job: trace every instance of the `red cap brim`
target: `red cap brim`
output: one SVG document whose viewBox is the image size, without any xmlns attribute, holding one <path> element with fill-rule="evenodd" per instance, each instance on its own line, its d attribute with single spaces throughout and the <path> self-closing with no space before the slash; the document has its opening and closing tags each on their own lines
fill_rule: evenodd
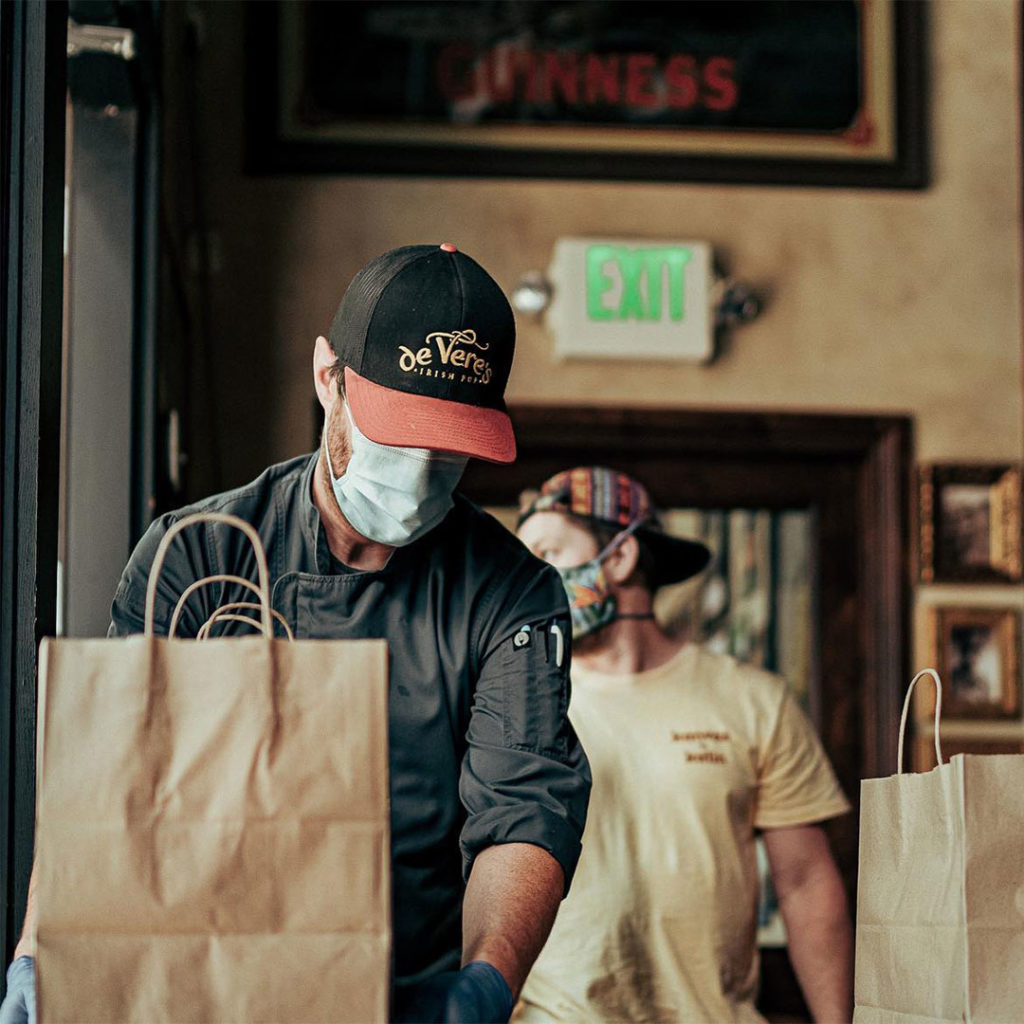
<svg viewBox="0 0 1024 1024">
<path fill-rule="evenodd" d="M 465 455 L 499 463 L 512 463 L 516 456 L 516 445 L 511 421 L 506 412 L 433 397 L 410 394 L 378 385 L 346 367 L 344 372 L 346 397 L 359 430 L 369 439 L 383 445 L 422 448 Z"/>
</svg>

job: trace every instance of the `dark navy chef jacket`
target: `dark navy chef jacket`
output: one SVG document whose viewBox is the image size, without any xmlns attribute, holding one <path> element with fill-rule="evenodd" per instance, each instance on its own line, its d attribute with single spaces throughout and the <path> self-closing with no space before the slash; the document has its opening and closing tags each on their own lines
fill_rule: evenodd
<svg viewBox="0 0 1024 1024">
<path fill-rule="evenodd" d="M 318 456 L 304 456 L 269 468 L 252 483 L 158 518 L 139 542 L 122 576 L 112 607 L 111 637 L 142 632 L 146 584 L 156 548 L 170 524 L 193 511 L 221 511 L 237 515 L 257 528 L 267 555 L 273 606 L 290 623 L 296 638 L 384 638 L 389 646 L 389 748 L 395 974 L 399 985 L 459 964 L 461 941 L 461 909 L 464 884 L 476 854 L 495 843 L 526 842 L 547 850 L 563 867 L 567 889 L 579 855 L 590 785 L 589 764 L 567 719 L 570 626 L 564 590 L 556 571 L 534 557 L 498 522 L 459 494 L 444 521 L 415 543 L 396 549 L 381 571 L 352 571 L 332 558 L 310 490 Z M 158 632 L 166 632 L 178 596 L 195 579 L 221 572 L 257 581 L 256 561 L 250 543 L 241 531 L 214 522 L 185 529 L 172 543 L 159 582 L 155 612 Z M 219 605 L 254 597 L 236 584 L 222 583 L 199 588 L 189 599 L 176 633 L 192 637 Z M 246 625 L 225 621 L 223 632 L 247 630 Z"/>
</svg>

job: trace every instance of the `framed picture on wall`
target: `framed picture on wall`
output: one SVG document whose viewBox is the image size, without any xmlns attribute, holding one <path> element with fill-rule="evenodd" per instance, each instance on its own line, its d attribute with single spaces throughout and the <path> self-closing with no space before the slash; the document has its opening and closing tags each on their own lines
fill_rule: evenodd
<svg viewBox="0 0 1024 1024">
<path fill-rule="evenodd" d="M 1006 465 L 958 465 L 932 464 L 921 467 L 919 491 L 919 555 L 920 575 L 922 582 L 1016 582 L 1022 579 L 1021 535 L 1022 523 L 1021 467 Z"/>
<path fill-rule="evenodd" d="M 894 0 L 736 0 L 727 4 L 705 0 L 676 4 L 638 0 L 457 0 L 324 3 L 311 0 L 246 4 L 246 98 L 247 170 L 254 173 L 303 172 L 666 180 L 903 188 L 927 185 L 924 113 L 924 4 Z"/>
<path fill-rule="evenodd" d="M 996 718 L 1017 717 L 1020 712 L 1020 646 L 1021 614 L 1018 610 L 963 607 L 931 608 L 931 659 L 943 682 L 943 716 L 949 718 Z"/>
</svg>

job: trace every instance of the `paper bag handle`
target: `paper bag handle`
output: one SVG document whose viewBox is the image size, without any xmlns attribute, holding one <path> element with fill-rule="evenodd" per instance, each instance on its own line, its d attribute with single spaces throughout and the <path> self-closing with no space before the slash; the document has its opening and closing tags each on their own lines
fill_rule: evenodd
<svg viewBox="0 0 1024 1024">
<path fill-rule="evenodd" d="M 221 613 L 219 609 L 208 619 L 203 628 L 196 634 L 196 640 L 204 640 L 209 638 L 209 628 L 218 621 L 235 621 L 245 623 L 258 630 L 262 630 L 262 625 L 261 621 L 251 616 L 228 611 Z"/>
<path fill-rule="evenodd" d="M 935 752 L 938 766 L 944 763 L 940 747 L 939 732 L 939 723 L 941 712 L 942 691 L 940 678 L 935 670 L 929 668 L 920 671 L 913 677 L 907 691 L 902 713 L 899 731 L 899 743 L 897 757 L 897 774 L 902 774 L 903 770 L 904 743 L 905 733 L 913 690 L 918 680 L 923 676 L 928 675 L 933 679 L 935 686 L 935 707 L 933 728 Z"/>
<path fill-rule="evenodd" d="M 240 609 L 250 609 L 261 610 L 261 605 L 254 602 L 238 601 L 227 603 L 215 610 L 201 627 L 197 633 L 196 639 L 202 640 L 208 638 L 212 626 L 217 622 L 225 619 L 248 622 L 257 628 L 261 628 L 260 621 L 248 615 L 231 614 Z M 294 634 L 289 624 L 282 614 L 275 609 L 271 608 L 271 614 L 281 625 L 284 630 L 289 641 L 294 641 Z"/>
<path fill-rule="evenodd" d="M 273 621 L 270 604 L 269 575 L 264 549 L 257 532 L 250 523 L 234 515 L 218 512 L 203 512 L 185 516 L 171 526 L 161 540 L 154 558 L 148 580 L 144 620 L 144 634 L 153 635 L 157 582 L 170 545 L 176 535 L 186 527 L 205 522 L 218 522 L 241 529 L 253 544 L 256 559 L 259 584 L 258 588 L 248 580 L 236 579 L 255 591 L 259 595 L 262 620 L 262 631 L 266 637 L 273 639 Z M 210 581 L 209 577 L 190 585 L 180 599 L 168 635 L 173 635 L 181 605 L 186 596 L 199 586 Z"/>
<path fill-rule="evenodd" d="M 237 584 L 250 590 L 259 598 L 260 591 L 258 586 L 250 580 L 232 574 L 214 574 L 195 581 L 188 586 L 181 594 L 175 606 L 168 631 L 168 636 L 173 639 L 176 635 L 177 628 L 187 600 L 195 591 L 203 586 L 217 582 L 225 582 Z"/>
</svg>

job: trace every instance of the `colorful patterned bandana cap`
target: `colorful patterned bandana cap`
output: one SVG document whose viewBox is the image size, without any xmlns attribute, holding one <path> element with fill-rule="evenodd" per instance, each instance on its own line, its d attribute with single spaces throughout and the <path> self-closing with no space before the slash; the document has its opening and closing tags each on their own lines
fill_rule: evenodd
<svg viewBox="0 0 1024 1024">
<path fill-rule="evenodd" d="M 646 489 L 641 484 L 624 473 L 602 467 L 578 467 L 558 473 L 543 484 L 538 496 L 520 517 L 520 522 L 536 511 L 558 511 L 623 527 L 653 518 L 651 502 Z"/>
<path fill-rule="evenodd" d="M 520 511 L 516 529 L 535 512 L 553 511 L 622 529 L 635 526 L 638 539 L 642 540 L 654 557 L 656 577 L 650 581 L 653 589 L 690 578 L 704 569 L 712 553 L 701 540 L 673 536 L 663 532 L 647 490 L 641 483 L 623 472 L 604 467 L 590 466 L 574 468 L 557 473 L 542 484 L 536 497 Z"/>
</svg>

